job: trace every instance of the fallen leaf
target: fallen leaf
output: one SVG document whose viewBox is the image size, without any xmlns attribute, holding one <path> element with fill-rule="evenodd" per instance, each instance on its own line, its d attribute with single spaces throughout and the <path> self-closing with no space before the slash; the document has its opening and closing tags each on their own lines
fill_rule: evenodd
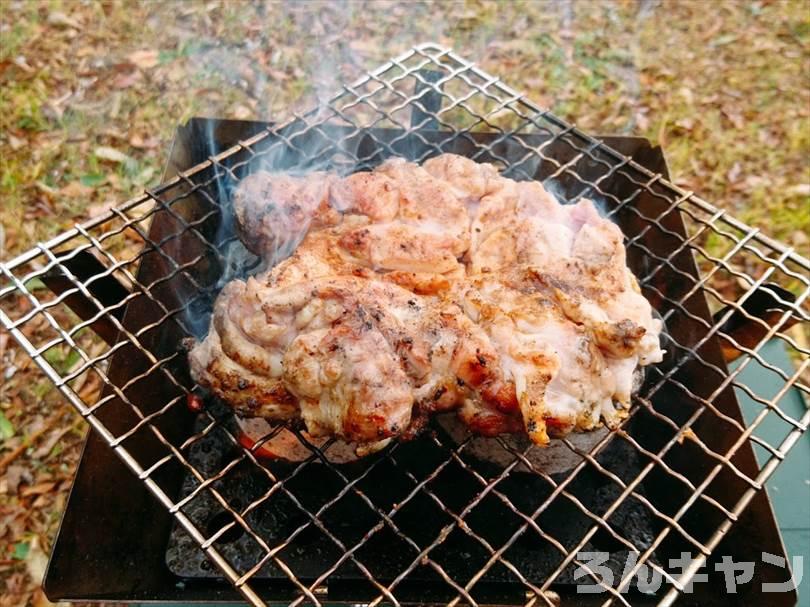
<svg viewBox="0 0 810 607">
<path fill-rule="evenodd" d="M 235 119 L 241 120 L 245 120 L 251 117 L 253 113 L 249 108 L 243 105 L 239 105 L 234 108 L 233 115 Z"/>
<path fill-rule="evenodd" d="M 116 163 L 123 163 L 131 159 L 130 157 L 117 149 L 105 146 L 97 147 L 94 153 L 97 158 Z"/>
<path fill-rule="evenodd" d="M 87 214 L 89 218 L 95 218 L 102 215 L 107 212 L 115 206 L 115 201 L 106 201 L 106 202 L 99 204 L 90 205 L 87 209 Z"/>
<path fill-rule="evenodd" d="M 124 73 L 117 75 L 112 82 L 112 86 L 117 89 L 124 89 L 129 88 L 137 84 L 142 79 L 141 73 L 137 71 L 131 71 L 133 72 Z"/>
<path fill-rule="evenodd" d="M 801 247 L 809 243 L 810 243 L 810 238 L 807 233 L 802 230 L 795 230 L 792 234 L 791 239 L 795 247 Z"/>
<path fill-rule="evenodd" d="M 30 456 L 34 459 L 42 459 L 48 456 L 54 447 L 65 434 L 71 431 L 71 427 L 61 427 L 52 432 L 49 436 Z"/>
<path fill-rule="evenodd" d="M 149 69 L 159 64 L 159 51 L 155 50 L 144 50 L 139 50 L 129 54 L 126 58 L 134 65 L 141 69 Z"/>
<path fill-rule="evenodd" d="M 93 192 L 93 188 L 87 186 L 78 181 L 73 181 L 60 189 L 59 193 L 70 198 L 80 198 L 89 196 Z"/>
<path fill-rule="evenodd" d="M 741 173 L 742 168 L 740 162 L 735 162 L 731 169 L 727 173 L 726 177 L 729 182 L 736 182 Z"/>
<path fill-rule="evenodd" d="M 159 146 L 161 140 L 157 137 L 150 137 L 145 139 L 140 135 L 136 133 L 131 136 L 129 140 L 129 144 L 133 147 L 139 149 L 153 149 Z"/>
<path fill-rule="evenodd" d="M 52 495 L 53 494 L 47 493 L 37 496 L 32 503 L 31 501 L 30 507 L 32 510 L 36 510 L 42 508 L 48 504 L 53 502 Z"/>
<path fill-rule="evenodd" d="M 58 11 L 51 11 L 48 15 L 47 22 L 51 25 L 58 27 L 80 29 L 81 27 L 79 22 L 63 13 Z"/>
<path fill-rule="evenodd" d="M 378 44 L 372 39 L 365 39 L 355 38 L 349 42 L 350 49 L 360 54 L 371 54 L 378 51 Z"/>
<path fill-rule="evenodd" d="M 286 72 L 272 68 L 267 68 L 267 72 L 270 77 L 274 80 L 279 81 L 286 81 L 290 79 L 290 76 Z"/>
<path fill-rule="evenodd" d="M 36 414 L 34 418 L 29 423 L 26 428 L 27 435 L 33 435 L 41 432 L 46 425 L 46 420 L 44 416 L 40 414 Z"/>
<path fill-rule="evenodd" d="M 33 73 L 35 71 L 27 62 L 25 56 L 19 55 L 13 59 L 13 63 L 18 67 L 23 70 L 29 73 Z"/>
<path fill-rule="evenodd" d="M 104 135 L 114 139 L 125 140 L 127 136 L 124 132 L 120 131 L 113 128 L 107 128 L 102 131 Z"/>
<path fill-rule="evenodd" d="M 34 495 L 40 495 L 51 491 L 56 484 L 55 482 L 46 482 L 42 483 L 39 483 L 35 485 L 23 488 L 20 493 L 21 497 L 26 497 Z"/>
<path fill-rule="evenodd" d="M 687 87 L 681 87 L 678 92 L 684 100 L 687 105 L 691 106 L 694 102 L 694 97 L 693 93 L 691 89 Z"/>
<path fill-rule="evenodd" d="M 691 131 L 694 126 L 694 120 L 689 117 L 676 120 L 675 125 L 688 131 Z"/>
<path fill-rule="evenodd" d="M 725 106 L 722 110 L 723 115 L 727 118 L 736 129 L 741 129 L 744 127 L 745 123 L 744 119 L 741 113 L 737 110 L 726 107 Z"/>
<path fill-rule="evenodd" d="M 25 587 L 27 579 L 25 572 L 18 571 L 9 575 L 5 581 L 6 591 L 10 596 L 20 595 Z M 22 604 L 26 603 L 22 600 Z"/>
<path fill-rule="evenodd" d="M 762 187 L 768 183 L 768 180 L 764 177 L 756 175 L 749 175 L 745 180 L 745 184 L 747 188 L 752 189 Z"/>
<path fill-rule="evenodd" d="M 39 190 L 47 195 L 51 196 L 57 193 L 57 190 L 56 190 L 42 181 L 36 181 L 34 185 Z"/>
<path fill-rule="evenodd" d="M 26 567 L 30 576 L 36 585 L 41 585 L 47 566 L 47 557 L 40 546 L 39 537 L 34 537 L 31 542 L 26 557 Z"/>
<path fill-rule="evenodd" d="M 27 514 L 26 512 L 17 512 L 11 511 L 4 515 L 0 519 L 0 538 L 7 534 L 7 537 L 21 537 L 24 532 L 26 524 Z"/>
<path fill-rule="evenodd" d="M 7 482 L 7 494 L 16 494 L 19 486 L 23 480 L 27 482 L 31 480 L 31 475 L 29 470 L 24 466 L 17 464 L 12 464 L 7 467 L 5 474 Z"/>
<path fill-rule="evenodd" d="M 22 139 L 18 138 L 13 135 L 9 134 L 9 145 L 13 151 L 17 151 L 24 146 L 26 142 Z"/>
<path fill-rule="evenodd" d="M 737 40 L 738 36 L 735 34 L 725 34 L 713 40 L 711 44 L 713 46 L 723 46 L 731 43 Z"/>
</svg>

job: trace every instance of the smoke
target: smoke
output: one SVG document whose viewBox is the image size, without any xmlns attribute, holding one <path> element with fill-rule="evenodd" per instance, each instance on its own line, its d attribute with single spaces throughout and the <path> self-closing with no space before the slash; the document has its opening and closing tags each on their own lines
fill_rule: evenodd
<svg viewBox="0 0 810 607">
<path fill-rule="evenodd" d="M 561 181 L 554 179 L 547 179 L 543 181 L 544 188 L 557 199 L 556 200 L 562 204 L 573 204 L 585 199 L 591 201 L 599 213 L 601 217 L 609 219 L 615 223 L 615 219 L 611 214 L 611 208 L 616 205 L 610 204 L 603 196 L 596 192 L 591 188 L 585 188 L 581 183 L 574 187 L 564 185 Z"/>
<path fill-rule="evenodd" d="M 204 94 L 194 100 L 196 115 L 265 121 L 286 125 L 282 137 L 271 136 L 259 147 L 261 152 L 233 172 L 221 171 L 210 195 L 223 207 L 215 239 L 219 246 L 219 276 L 214 291 L 233 279 L 256 273 L 266 266 L 239 241 L 232 205 L 236 181 L 258 171 L 301 173 L 328 169 L 340 173 L 354 170 L 363 140 L 346 123 L 357 122 L 366 126 L 408 128 L 410 108 L 395 109 L 403 101 L 392 91 L 369 92 L 381 84 L 374 81 L 358 90 L 345 88 L 365 73 L 411 47 L 429 41 L 457 48 L 462 55 L 479 62 L 516 86 L 522 85 L 498 67 L 527 36 L 537 36 L 545 30 L 558 34 L 569 63 L 573 60 L 573 37 L 581 6 L 569 0 L 558 3 L 523 4 L 507 11 L 501 4 L 455 3 L 449 8 L 443 4 L 384 2 L 290 2 L 226 3 L 188 11 L 203 11 L 202 24 L 188 32 L 189 41 L 183 48 L 190 70 L 188 81 L 209 83 Z M 503 143 L 507 162 L 520 161 L 518 178 L 530 178 L 543 168 L 537 155 L 526 156 L 526 148 L 508 140 Z M 286 256 L 302 238 L 306 224 L 277 242 L 279 247 L 265 257 L 271 265 Z M 562 202 L 578 195 L 563 183 L 545 183 Z M 189 311 L 189 323 L 198 336 L 207 330 L 206 315 Z M 212 156 L 220 152 L 213 127 L 207 138 L 208 151 Z M 342 92 L 356 102 L 336 108 L 333 97 Z M 366 150 L 362 169 L 382 161 L 382 155 L 369 156 Z M 383 117 L 377 105 L 382 97 L 394 111 Z M 543 96 L 554 94 L 553 83 L 544 83 Z M 604 214 L 606 206 L 597 196 L 594 201 Z M 451 123 L 455 114 L 451 112 L 441 117 Z M 411 149 L 403 145 L 396 150 L 407 155 Z M 646 18 L 647 2 L 638 19 Z M 458 94 L 452 88 L 444 90 L 449 95 Z M 461 106 L 453 109 L 464 117 Z"/>
<path fill-rule="evenodd" d="M 309 229 L 306 223 L 290 226 L 290 230 L 274 241 L 274 248 L 257 258 L 240 240 L 232 200 L 238 183 L 255 172 L 303 174 L 313 171 L 346 171 L 354 169 L 361 137 L 346 137 L 353 129 L 345 129 L 346 119 L 336 111 L 332 99 L 368 69 L 424 39 L 443 39 L 444 23 L 436 18 L 423 20 L 429 27 L 409 41 L 407 30 L 380 45 L 380 32 L 362 31 L 363 23 L 355 11 L 368 9 L 351 2 L 269 3 L 224 5 L 216 8 L 226 14 L 213 16 L 217 20 L 240 19 L 253 24 L 251 36 L 235 37 L 213 25 L 182 46 L 179 52 L 188 54 L 189 81 L 211 83 L 204 96 L 195 100 L 195 113 L 202 116 L 246 119 L 271 122 L 285 127 L 255 147 L 258 151 L 247 163 L 229 170 L 222 166 L 215 167 L 216 178 L 206 191 L 221 207 L 213 242 L 217 246 L 216 279 L 206 299 L 192 297 L 185 311 L 186 327 L 198 338 L 207 332 L 211 305 L 217 292 L 229 281 L 258 273 L 290 255 Z M 208 122 L 205 143 L 209 157 L 222 153 L 214 122 Z M 361 104 L 348 119 L 374 124 L 374 109 Z M 185 259 L 182 237 L 167 243 L 168 252 L 177 260 Z M 376 3 L 375 9 L 403 12 L 403 5 Z M 426 6 L 416 6 L 407 12 L 427 14 Z"/>
</svg>

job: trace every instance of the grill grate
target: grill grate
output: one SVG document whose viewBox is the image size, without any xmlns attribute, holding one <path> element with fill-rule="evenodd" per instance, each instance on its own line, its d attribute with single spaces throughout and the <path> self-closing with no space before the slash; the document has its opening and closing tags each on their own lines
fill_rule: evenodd
<svg viewBox="0 0 810 607">
<path fill-rule="evenodd" d="M 807 396 L 809 351 L 800 331 L 808 326 L 809 261 L 549 113 L 450 50 L 430 44 L 419 46 L 367 74 L 318 109 L 274 125 L 162 185 L 0 266 L 0 320 L 61 392 L 176 519 L 167 554 L 170 570 L 192 578 L 188 563 L 172 557 L 183 542 L 201 547 L 204 560 L 254 604 L 283 599 L 293 605 L 341 600 L 399 604 L 430 599 L 447 604 L 553 604 L 579 566 L 616 604 L 631 604 L 637 591 L 622 592 L 643 565 L 663 576 L 663 586 L 653 599 L 669 605 L 683 593 L 700 566 L 712 560 L 727 533 L 810 423 L 810 411 L 791 416 L 780 404 L 791 387 Z M 180 341 L 200 331 L 223 279 L 256 268 L 232 232 L 226 207 L 233 184 L 254 167 L 268 162 L 277 168 L 356 170 L 395 154 L 420 161 L 447 150 L 498 164 L 509 176 L 520 179 L 542 178 L 571 203 L 584 195 L 597 200 L 625 232 L 630 263 L 644 291 L 665 320 L 667 361 L 648 369 L 646 382 L 622 427 L 583 450 L 572 440 L 561 441 L 577 462 L 564 472 L 551 475 L 531 464 L 529 452 L 497 439 L 512 461 L 500 468 L 477 461 L 468 439 L 456 443 L 438 428 L 412 444 L 394 445 L 370 460 L 351 466 L 333 466 L 315 446 L 309 459 L 295 466 L 264 462 L 240 445 L 231 417 L 215 402 L 194 414 L 185 405 L 192 388 Z M 611 553 L 612 584 L 603 580 L 576 554 L 602 548 Z M 765 361 L 759 349 L 774 338 L 793 356 L 794 368 L 788 372 Z M 743 381 L 745 367 L 758 367 L 779 379 L 774 394 Z M 669 568 L 666 557 L 688 551 L 696 558 L 684 572 Z M 758 415 L 746 422 L 740 414 L 735 393 L 759 404 Z M 773 444 L 758 434 L 766 420 L 781 427 L 781 440 Z M 279 581 L 269 596 L 258 588 L 264 577 Z M 102 384 L 102 397 L 90 403 L 87 385 Z M 631 553 L 638 557 L 634 568 L 613 560 Z M 722 357 L 739 359 L 730 373 Z M 754 445 L 762 456 L 760 468 L 752 459 Z"/>
</svg>

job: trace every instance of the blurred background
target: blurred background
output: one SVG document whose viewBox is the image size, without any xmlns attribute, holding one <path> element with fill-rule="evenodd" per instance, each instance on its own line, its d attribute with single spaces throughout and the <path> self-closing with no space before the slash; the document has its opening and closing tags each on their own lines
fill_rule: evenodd
<svg viewBox="0 0 810 607">
<path fill-rule="evenodd" d="M 810 3 L 806 1 L 670 1 L 442 2 L 183 2 L 3 1 L 0 13 L 0 259 L 5 259 L 158 183 L 176 126 L 193 116 L 276 120 L 309 107 L 378 64 L 420 42 L 432 41 L 447 45 L 555 113 L 593 134 L 639 134 L 663 146 L 675 182 L 807 255 L 810 250 Z M 0 345 L 0 606 L 48 604 L 38 587 L 87 427 L 3 332 Z M 86 399 L 99 387 L 88 385 Z"/>
</svg>

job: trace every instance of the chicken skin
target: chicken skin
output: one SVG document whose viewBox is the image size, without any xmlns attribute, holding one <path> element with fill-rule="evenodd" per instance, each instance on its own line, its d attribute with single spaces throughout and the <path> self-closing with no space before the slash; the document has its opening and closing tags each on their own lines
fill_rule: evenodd
<svg viewBox="0 0 810 607">
<path fill-rule="evenodd" d="M 312 436 L 336 436 L 349 442 L 368 443 L 396 436 L 409 428 L 414 407 L 421 413 L 457 408 L 467 399 L 482 400 L 496 406 L 507 393 L 497 355 L 484 331 L 451 302 L 435 303 L 391 283 L 348 276 L 329 276 L 284 287 L 268 286 L 273 279 L 267 276 L 230 283 L 217 300 L 209 336 L 191 351 L 191 373 L 244 416 L 257 416 L 277 420 L 302 419 Z"/>
<path fill-rule="evenodd" d="M 517 182 L 500 175 L 494 166 L 445 153 L 420 165 L 393 158 L 371 171 L 341 177 L 326 173 L 295 176 L 257 172 L 242 180 L 233 198 L 239 233 L 247 246 L 271 262 L 265 273 L 227 284 L 217 299 L 207 337 L 190 350 L 191 376 L 245 417 L 259 417 L 278 422 L 301 422 L 313 437 L 334 436 L 357 445 L 360 452 L 372 452 L 392 439 L 414 436 L 434 413 L 453 411 L 470 430 L 486 436 L 524 431 L 535 444 L 547 444 L 550 437 L 618 422 L 629 407 L 637 368 L 662 360 L 659 338 L 662 327 L 628 267 L 621 231 L 584 199 L 573 205 L 562 205 L 538 182 Z"/>
</svg>

